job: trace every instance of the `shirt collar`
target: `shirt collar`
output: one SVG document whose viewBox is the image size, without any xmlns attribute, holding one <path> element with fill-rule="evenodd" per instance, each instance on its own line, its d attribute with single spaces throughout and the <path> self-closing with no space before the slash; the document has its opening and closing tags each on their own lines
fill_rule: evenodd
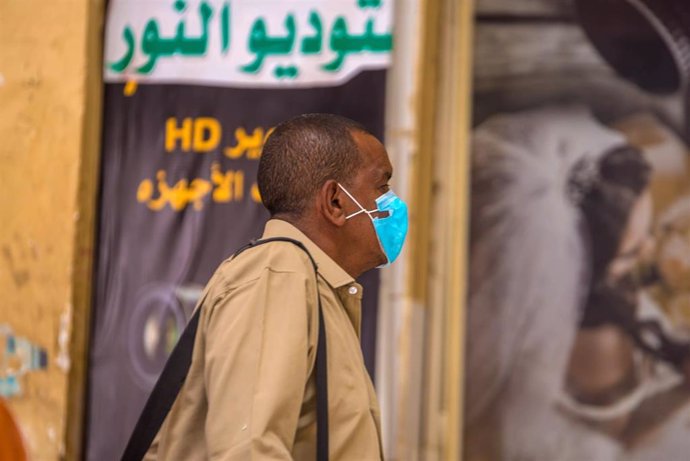
<svg viewBox="0 0 690 461">
<path fill-rule="evenodd" d="M 354 279 L 320 248 L 303 233 L 298 228 L 287 222 L 279 219 L 270 219 L 266 224 L 262 238 L 281 237 L 287 237 L 302 242 L 309 251 L 317 264 L 318 270 L 322 277 L 335 289 L 354 282 Z"/>
</svg>

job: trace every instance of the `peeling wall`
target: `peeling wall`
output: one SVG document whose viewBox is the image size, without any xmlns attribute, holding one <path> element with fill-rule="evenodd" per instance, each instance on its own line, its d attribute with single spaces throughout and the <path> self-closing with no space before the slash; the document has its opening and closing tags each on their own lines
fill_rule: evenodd
<svg viewBox="0 0 690 461">
<path fill-rule="evenodd" d="M 0 386 L 0 393 L 17 419 L 33 460 L 50 460 L 64 458 L 69 427 L 79 433 L 80 415 L 69 409 L 70 392 L 82 388 L 83 373 L 74 373 L 70 366 L 83 370 L 83 353 L 86 335 L 88 297 L 93 219 L 98 150 L 97 145 L 100 114 L 100 67 L 97 63 L 100 24 L 101 0 L 0 0 L 0 379 L 15 375 L 12 387 Z M 44 366 L 23 367 L 32 354 L 17 354 L 8 337 L 18 339 L 25 349 L 45 351 Z"/>
</svg>

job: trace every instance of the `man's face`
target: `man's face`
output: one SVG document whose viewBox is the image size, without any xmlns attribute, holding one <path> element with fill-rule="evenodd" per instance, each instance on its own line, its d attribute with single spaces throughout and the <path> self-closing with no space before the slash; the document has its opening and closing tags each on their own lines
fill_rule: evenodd
<svg viewBox="0 0 690 461">
<path fill-rule="evenodd" d="M 374 136 L 354 131 L 352 136 L 359 149 L 361 165 L 349 187 L 348 190 L 366 210 L 372 210 L 377 208 L 375 201 L 380 196 L 389 190 L 389 181 L 392 176 L 392 166 L 384 147 Z M 366 267 L 373 268 L 386 263 L 387 259 L 380 246 L 373 225 L 367 213 L 362 213 L 349 219 L 345 229 L 348 235 L 348 241 L 352 242 L 353 250 L 360 252 Z M 347 215 L 359 211 L 357 205 L 345 195 L 344 208 Z"/>
</svg>

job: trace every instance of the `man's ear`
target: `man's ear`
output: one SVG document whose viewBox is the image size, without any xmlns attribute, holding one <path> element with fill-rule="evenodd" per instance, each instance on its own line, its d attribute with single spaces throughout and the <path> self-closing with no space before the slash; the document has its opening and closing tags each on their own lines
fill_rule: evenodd
<svg viewBox="0 0 690 461">
<path fill-rule="evenodd" d="M 346 221 L 345 217 L 347 215 L 344 209 L 346 203 L 344 198 L 347 198 L 335 180 L 327 180 L 320 189 L 319 194 L 320 210 L 326 220 L 339 227 L 344 225 Z"/>
</svg>

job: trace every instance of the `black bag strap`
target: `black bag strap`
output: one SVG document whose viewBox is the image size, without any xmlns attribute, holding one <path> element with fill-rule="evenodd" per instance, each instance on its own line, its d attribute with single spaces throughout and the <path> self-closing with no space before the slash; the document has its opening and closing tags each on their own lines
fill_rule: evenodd
<svg viewBox="0 0 690 461">
<path fill-rule="evenodd" d="M 137 461 L 143 459 L 176 399 L 187 376 L 191 363 L 194 345 L 201 309 L 205 296 L 199 301 L 198 306 L 167 361 L 146 403 L 132 434 L 122 457 L 122 461 Z M 318 286 L 318 267 L 311 254 L 302 242 L 286 237 L 276 237 L 260 240 L 254 240 L 234 253 L 233 258 L 248 249 L 267 243 L 280 241 L 294 244 L 307 253 L 315 271 L 318 303 L 319 328 L 315 366 L 317 395 L 317 461 L 327 461 L 329 450 L 327 364 L 326 332 Z"/>
</svg>

